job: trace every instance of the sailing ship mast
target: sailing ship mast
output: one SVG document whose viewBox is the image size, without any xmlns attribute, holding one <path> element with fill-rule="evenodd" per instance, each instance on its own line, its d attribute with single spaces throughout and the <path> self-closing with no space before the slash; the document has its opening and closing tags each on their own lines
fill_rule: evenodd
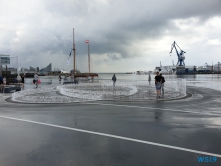
<svg viewBox="0 0 221 166">
<path fill-rule="evenodd" d="M 74 27 L 73 29 L 73 47 L 72 49 L 74 54 L 73 57 L 73 76 L 76 77 L 86 77 L 91 76 L 92 78 L 94 77 L 98 77 L 98 74 L 96 73 L 90 73 L 90 65 L 91 67 L 90 62 L 90 49 L 89 40 L 84 41 L 88 44 L 88 67 L 89 73 L 77 73 L 76 70 L 76 66 L 77 68 L 76 63 L 76 47 L 74 37 Z"/>
</svg>

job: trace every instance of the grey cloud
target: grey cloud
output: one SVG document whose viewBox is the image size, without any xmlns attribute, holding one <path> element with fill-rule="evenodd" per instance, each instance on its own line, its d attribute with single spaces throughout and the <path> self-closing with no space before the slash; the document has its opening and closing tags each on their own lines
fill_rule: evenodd
<svg viewBox="0 0 221 166">
<path fill-rule="evenodd" d="M 114 54 L 109 54 L 111 53 L 107 54 L 107 57 L 111 58 L 113 60 L 118 60 L 122 58 L 120 54 L 119 55 L 112 53 Z"/>
<path fill-rule="evenodd" d="M 193 17 L 199 18 L 199 24 L 203 24 L 205 21 L 214 16 L 221 16 L 221 0 L 215 0 L 212 1 L 198 0 L 175 1 L 171 0 L 148 0 L 128 1 L 124 0 L 120 1 L 107 1 L 107 4 L 97 1 L 92 2 L 88 0 L 78 0 L 74 1 L 64 0 L 50 0 L 46 1 L 39 1 L 37 8 L 40 13 L 33 13 L 29 16 L 23 16 L 17 20 L 15 15 L 13 21 L 14 29 L 7 31 L 7 35 L 1 45 L 3 53 L 7 53 L 17 55 L 24 57 L 32 57 L 34 61 L 30 63 L 35 63 L 35 57 L 44 58 L 38 55 L 44 55 L 48 52 L 53 55 L 58 53 L 60 57 L 65 59 L 68 55 L 72 46 L 72 28 L 75 27 L 75 39 L 78 56 L 87 56 L 87 46 L 84 41 L 90 39 L 91 51 L 92 54 L 106 54 L 109 59 L 116 60 L 130 58 L 142 55 L 143 51 L 133 46 L 134 43 L 144 40 L 156 40 L 163 37 L 166 30 L 171 34 L 180 36 L 180 29 L 173 24 L 172 20 L 177 19 L 185 19 Z M 24 36 L 18 37 L 15 32 L 18 27 L 24 25 Z M 45 57 L 44 61 L 57 61 L 49 57 Z M 12 41 L 17 37 L 22 41 L 18 43 Z"/>
<path fill-rule="evenodd" d="M 108 43 L 104 45 L 100 40 L 100 49 L 96 47 L 97 53 L 103 53 L 111 51 L 115 52 L 119 52 L 123 58 L 132 56 L 128 48 L 123 46 L 132 44 L 135 40 L 150 39 L 154 38 L 155 39 L 162 37 L 164 30 L 169 29 L 173 34 L 179 33 L 179 29 L 174 25 L 171 22 L 172 19 L 185 19 L 191 17 L 198 17 L 202 21 L 204 21 L 212 16 L 216 15 L 220 15 L 221 11 L 221 2 L 219 1 L 207 2 L 199 0 L 197 1 L 179 1 L 179 3 L 169 3 L 173 1 L 163 1 L 163 5 L 161 1 L 155 1 L 154 5 L 145 9 L 145 7 L 141 7 L 144 11 L 140 10 L 136 10 L 128 11 L 135 13 L 133 14 L 127 14 L 125 10 L 124 14 L 126 15 L 124 20 L 124 16 L 118 16 L 123 19 L 115 18 L 119 21 L 116 21 L 117 25 L 113 26 L 111 30 L 104 32 L 104 36 L 108 39 Z M 135 12 L 140 12 L 141 14 L 136 15 Z M 134 2 L 130 2 L 128 5 L 132 3 L 136 6 Z M 138 55 L 140 54 L 138 51 Z M 126 16 L 129 15 L 130 17 Z"/>
</svg>

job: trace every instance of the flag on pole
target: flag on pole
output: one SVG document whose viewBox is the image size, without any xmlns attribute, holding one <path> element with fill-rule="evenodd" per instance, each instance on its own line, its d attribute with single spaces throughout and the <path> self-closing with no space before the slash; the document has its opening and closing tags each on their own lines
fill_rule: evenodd
<svg viewBox="0 0 221 166">
<path fill-rule="evenodd" d="M 67 61 L 67 65 L 69 65 L 71 55 L 72 51 L 72 49 L 70 53 Z"/>
<path fill-rule="evenodd" d="M 85 43 L 88 44 L 89 42 L 89 40 L 86 40 Z"/>
</svg>

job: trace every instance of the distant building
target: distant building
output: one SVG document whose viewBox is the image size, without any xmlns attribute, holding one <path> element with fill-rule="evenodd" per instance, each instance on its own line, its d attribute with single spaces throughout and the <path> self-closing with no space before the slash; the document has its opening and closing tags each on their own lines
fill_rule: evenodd
<svg viewBox="0 0 221 166">
<path fill-rule="evenodd" d="M 48 72 L 52 72 L 52 64 L 50 63 L 49 65 L 44 68 L 40 69 L 40 73 L 45 74 L 50 73 Z"/>
<path fill-rule="evenodd" d="M 135 74 L 140 75 L 145 75 L 149 74 L 149 71 L 142 71 L 140 70 L 135 72 L 137 73 Z M 126 74 L 133 74 L 133 72 L 129 73 Z"/>
<path fill-rule="evenodd" d="M 0 74 L 2 74 L 2 72 L 4 69 L 3 70 L 2 65 L 6 65 L 10 64 L 10 55 L 0 54 Z M 7 67 L 6 66 L 6 68 L 7 68 Z"/>
<path fill-rule="evenodd" d="M 219 62 L 213 66 L 214 73 L 215 72 L 221 72 L 221 63 Z"/>
<path fill-rule="evenodd" d="M 75 73 L 74 70 L 71 70 L 70 72 L 71 74 L 76 73 L 81 73 L 80 70 L 75 69 Z"/>
<path fill-rule="evenodd" d="M 155 67 L 154 72 L 154 73 L 159 72 L 161 71 L 161 67 Z"/>
<path fill-rule="evenodd" d="M 197 66 L 185 66 L 185 73 L 196 73 L 197 71 Z"/>
<path fill-rule="evenodd" d="M 21 72 L 27 72 L 30 71 L 26 68 L 21 68 Z"/>
<path fill-rule="evenodd" d="M 197 71 L 200 73 L 209 73 L 213 71 L 213 66 L 211 66 L 206 63 L 205 64 L 204 66 L 198 66 Z"/>
<path fill-rule="evenodd" d="M 13 68 L 11 67 L 9 68 L 8 66 L 7 70 L 9 71 L 13 71 L 17 72 L 17 68 Z M 6 68 L 5 69 L 6 71 Z"/>
<path fill-rule="evenodd" d="M 6 65 L 10 64 L 10 55 L 0 54 L 0 61 L 1 65 Z"/>
<path fill-rule="evenodd" d="M 36 72 L 36 68 L 32 67 L 33 66 L 30 66 L 30 70 L 28 71 L 32 72 Z"/>
<path fill-rule="evenodd" d="M 154 72 L 154 73 L 159 72 L 165 74 L 174 74 L 174 73 L 176 70 L 176 66 L 163 66 L 159 67 L 155 67 Z"/>
<path fill-rule="evenodd" d="M 55 73 L 56 72 L 61 71 L 59 68 L 54 68 Z"/>
<path fill-rule="evenodd" d="M 161 71 L 159 72 L 166 74 L 173 74 L 176 70 L 176 66 L 161 66 Z"/>
<path fill-rule="evenodd" d="M 63 70 L 61 70 L 61 73 L 70 73 L 70 72 Z"/>
</svg>

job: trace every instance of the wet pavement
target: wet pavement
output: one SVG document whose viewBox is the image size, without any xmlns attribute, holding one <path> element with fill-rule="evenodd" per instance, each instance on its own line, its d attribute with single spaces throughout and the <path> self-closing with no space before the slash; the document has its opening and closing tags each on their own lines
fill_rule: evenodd
<svg viewBox="0 0 221 166">
<path fill-rule="evenodd" d="M 193 95 L 187 99 L 167 101 L 127 102 L 113 102 L 109 101 L 65 104 L 31 104 L 11 103 L 4 101 L 10 94 L 0 95 L 0 166 L 25 166 L 36 165 L 45 166 L 102 165 L 133 165 L 144 166 L 151 165 L 162 166 L 167 165 L 171 166 L 214 165 L 221 165 L 221 146 L 220 142 L 221 138 L 221 92 L 219 91 L 200 87 L 188 86 L 186 91 Z M 209 162 L 203 163 L 198 161 L 198 157 L 210 157 L 216 155 L 216 161 L 210 158 Z"/>
</svg>

